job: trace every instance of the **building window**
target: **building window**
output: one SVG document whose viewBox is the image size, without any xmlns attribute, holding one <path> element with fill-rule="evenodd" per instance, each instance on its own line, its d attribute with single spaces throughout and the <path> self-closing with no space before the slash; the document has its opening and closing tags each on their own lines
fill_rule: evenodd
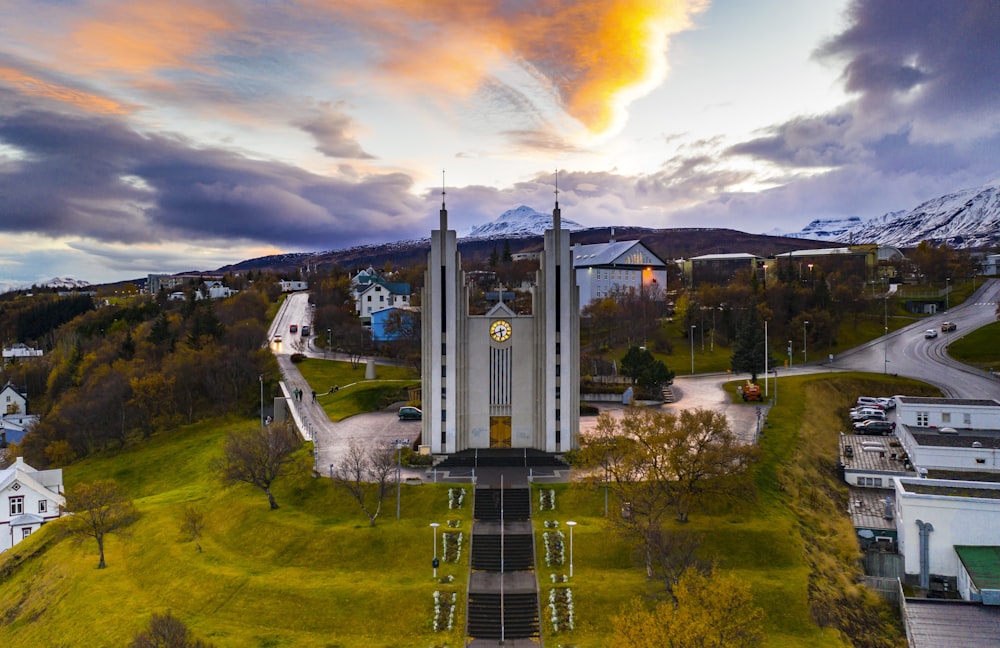
<svg viewBox="0 0 1000 648">
<path fill-rule="evenodd" d="M 38 501 L 38 512 L 41 513 L 47 513 L 47 500 L 43 499 Z"/>
<path fill-rule="evenodd" d="M 865 484 L 865 479 L 862 475 L 857 478 L 857 485 L 860 486 L 864 486 Z"/>
<path fill-rule="evenodd" d="M 22 540 L 28 537 L 31 533 L 31 528 L 27 527 L 23 528 L 22 529 Z"/>
<path fill-rule="evenodd" d="M 19 496 L 17 497 L 11 497 L 9 501 L 10 509 L 10 515 L 12 516 L 21 515 L 23 512 L 24 496 Z"/>
<path fill-rule="evenodd" d="M 985 464 L 986 462 L 987 461 L 983 458 L 976 458 L 975 460 L 976 464 Z"/>
<path fill-rule="evenodd" d="M 879 487 L 883 486 L 882 485 L 882 478 L 875 478 L 874 481 L 874 486 Z"/>
<path fill-rule="evenodd" d="M 446 410 L 442 408 L 441 413 L 441 421 L 443 422 L 447 420 L 446 415 Z M 442 432 L 442 436 L 444 436 L 444 429 Z"/>
<path fill-rule="evenodd" d="M 927 411 L 919 412 L 919 410 L 916 414 L 917 427 L 927 427 L 929 423 L 929 415 Z"/>
<path fill-rule="evenodd" d="M 556 363 L 555 368 L 555 376 L 560 378 L 561 374 L 561 365 Z"/>
<path fill-rule="evenodd" d="M 951 421 L 951 414 L 948 412 L 942 412 L 941 415 L 941 419 L 942 423 L 950 423 Z"/>
<path fill-rule="evenodd" d="M 442 378 L 446 378 L 447 373 L 446 370 L 447 365 L 442 365 L 441 368 L 441 376 Z"/>
<path fill-rule="evenodd" d="M 966 427 L 971 427 L 972 422 L 971 421 L 971 415 L 970 413 L 966 413 L 964 414 L 963 415 L 963 425 Z"/>
</svg>

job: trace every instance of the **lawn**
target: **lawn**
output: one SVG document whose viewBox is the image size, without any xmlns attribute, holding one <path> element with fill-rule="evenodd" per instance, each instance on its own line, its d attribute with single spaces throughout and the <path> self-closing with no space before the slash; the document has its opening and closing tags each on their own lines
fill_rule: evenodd
<svg viewBox="0 0 1000 648">
<path fill-rule="evenodd" d="M 948 345 L 948 352 L 951 357 L 976 367 L 989 370 L 1000 369 L 1000 321 L 993 322 L 971 332 Z"/>
<path fill-rule="evenodd" d="M 5 645 L 87 646 L 125 645 L 153 614 L 169 611 L 214 646 L 399 647 L 462 646 L 472 503 L 471 491 L 460 510 L 448 510 L 447 484 L 403 485 L 401 521 L 394 520 L 389 502 L 373 528 L 354 504 L 328 480 L 311 477 L 308 445 L 298 454 L 298 473 L 280 482 L 274 492 L 281 508 L 270 512 L 264 494 L 246 485 L 222 490 L 211 468 L 227 433 L 256 425 L 254 420 L 228 419 L 181 428 L 114 455 L 90 458 L 64 469 L 67 486 L 99 478 L 114 478 L 135 497 L 141 516 L 128 535 L 111 537 L 107 552 L 108 569 L 98 571 L 94 541 L 78 545 L 58 536 L 59 522 L 48 525 L 0 559 L 0 641 Z M 888 642 L 867 645 L 902 645 L 890 611 L 856 583 L 858 549 L 843 506 L 847 491 L 833 471 L 842 408 L 864 393 L 935 393 L 915 381 L 863 374 L 781 377 L 782 403 L 771 412 L 762 440 L 762 457 L 755 467 L 757 498 L 734 507 L 708 506 L 693 512 L 686 528 L 702 534 L 701 557 L 745 578 L 766 615 L 767 647 L 850 646 L 837 628 L 863 628 Z M 554 511 L 538 512 L 537 484 L 532 499 L 535 512 L 537 573 L 544 603 L 554 574 L 568 574 L 566 566 L 546 567 L 541 534 L 548 519 L 568 535 L 567 520 L 574 520 L 574 572 L 575 630 L 553 634 L 546 607 L 542 612 L 542 634 L 549 645 L 606 646 L 611 634 L 611 618 L 635 598 L 656 593 L 625 542 L 606 526 L 603 492 L 576 483 L 544 486 L 556 490 Z M 459 564 L 443 563 L 438 576 L 454 576 L 452 584 L 441 584 L 431 576 L 431 522 L 440 522 L 439 538 L 448 520 L 458 520 L 467 540 Z M 454 631 L 438 633 L 432 631 L 433 590 L 458 591 L 459 610 Z M 207 514 L 202 553 L 180 532 L 181 513 L 190 504 Z M 341 380 L 353 370 L 341 366 L 332 377 Z"/>
<path fill-rule="evenodd" d="M 376 365 L 376 380 L 365 380 L 365 364 L 353 365 L 349 362 L 314 359 L 306 359 L 296 365 L 306 380 L 317 393 L 317 400 L 322 406 L 331 420 L 336 422 L 353 415 L 382 409 L 396 402 L 409 401 L 409 390 L 420 387 L 419 373 L 412 369 L 398 366 Z"/>
</svg>

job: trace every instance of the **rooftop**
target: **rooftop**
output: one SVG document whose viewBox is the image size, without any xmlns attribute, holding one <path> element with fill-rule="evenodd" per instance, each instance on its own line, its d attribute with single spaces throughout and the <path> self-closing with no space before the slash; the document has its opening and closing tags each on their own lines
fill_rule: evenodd
<svg viewBox="0 0 1000 648">
<path fill-rule="evenodd" d="M 893 490 L 869 488 L 857 488 L 853 487 L 849 489 L 848 512 L 855 528 L 861 529 L 896 530 L 894 518 L 885 519 L 885 501 L 892 498 Z"/>
<path fill-rule="evenodd" d="M 926 495 L 937 495 L 951 497 L 959 497 L 979 499 L 1000 499 L 1000 490 L 992 488 L 984 488 L 973 486 L 968 482 L 949 482 L 945 480 L 924 480 L 904 483 L 904 490 L 908 493 Z"/>
<path fill-rule="evenodd" d="M 939 648 L 944 645 L 953 648 L 982 648 L 988 646 L 1000 646 L 1000 607 L 959 602 L 936 601 L 917 599 L 906 599 L 905 610 L 905 620 L 911 639 L 910 648 Z"/>
<path fill-rule="evenodd" d="M 905 396 L 896 396 L 898 404 L 929 405 L 944 405 L 967 406 L 1000 407 L 1000 401 L 993 399 L 960 399 L 936 397 L 927 397 Z"/>
<path fill-rule="evenodd" d="M 906 458 L 906 453 L 895 436 L 859 435 L 842 433 L 839 440 L 839 449 L 840 459 L 846 470 L 884 473 L 901 476 L 916 476 L 916 472 L 912 468 Z"/>
<path fill-rule="evenodd" d="M 979 429 L 933 428 L 910 426 L 904 426 L 918 445 L 932 447 L 1000 448 L 1000 431 Z"/>
<path fill-rule="evenodd" d="M 1000 590 L 1000 546 L 978 546 L 956 545 L 954 549 L 966 570 L 979 590 Z"/>
</svg>

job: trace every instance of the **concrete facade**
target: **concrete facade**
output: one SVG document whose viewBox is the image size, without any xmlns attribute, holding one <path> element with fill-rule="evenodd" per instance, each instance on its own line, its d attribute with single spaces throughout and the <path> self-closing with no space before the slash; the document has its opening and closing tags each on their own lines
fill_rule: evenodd
<svg viewBox="0 0 1000 648">
<path fill-rule="evenodd" d="M 569 233 L 561 229 L 558 203 L 553 213 L 553 228 L 546 231 L 529 314 L 517 312 L 502 300 L 482 315 L 469 315 L 467 282 L 462 271 L 455 231 L 447 229 L 447 211 L 442 204 L 439 229 L 432 232 L 422 300 L 422 377 L 423 441 L 437 455 L 477 448 L 527 448 L 559 453 L 576 447 L 579 421 L 579 293 L 575 283 Z"/>
</svg>

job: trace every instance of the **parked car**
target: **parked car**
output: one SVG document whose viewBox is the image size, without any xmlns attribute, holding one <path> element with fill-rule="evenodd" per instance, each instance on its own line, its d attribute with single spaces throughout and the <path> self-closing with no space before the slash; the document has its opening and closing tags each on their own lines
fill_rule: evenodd
<svg viewBox="0 0 1000 648">
<path fill-rule="evenodd" d="M 289 328 L 289 332 L 293 334 L 298 332 L 298 325 L 296 324 L 291 324 Z"/>
<path fill-rule="evenodd" d="M 925 339 L 932 339 L 937 337 L 938 335 L 937 330 L 933 329 L 929 329 L 925 331 L 924 335 Z"/>
<path fill-rule="evenodd" d="M 870 419 L 854 423 L 854 429 L 857 434 L 884 435 L 889 435 L 894 431 L 895 423 L 888 421 Z"/>
<path fill-rule="evenodd" d="M 879 398 L 873 397 L 867 397 L 863 396 L 858 398 L 856 403 L 857 407 L 873 407 L 881 409 L 885 409 L 885 405 L 881 402 Z"/>
<path fill-rule="evenodd" d="M 957 330 L 957 325 L 952 322 L 943 322 L 940 328 L 942 332 L 951 332 Z"/>
<path fill-rule="evenodd" d="M 402 406 L 397 413 L 400 420 L 422 420 L 422 413 L 420 409 L 412 406 Z"/>
<path fill-rule="evenodd" d="M 850 416 L 851 420 L 855 422 L 867 420 L 886 420 L 886 415 L 883 410 L 875 408 L 859 408 L 855 410 L 852 410 Z"/>
<path fill-rule="evenodd" d="M 310 334 L 311 330 L 309 325 L 303 325 L 301 328 L 301 333 L 302 337 L 308 337 Z"/>
<path fill-rule="evenodd" d="M 893 409 L 896 407 L 896 402 L 895 397 L 880 397 L 876 399 L 882 406 L 882 408 L 886 410 Z"/>
</svg>

